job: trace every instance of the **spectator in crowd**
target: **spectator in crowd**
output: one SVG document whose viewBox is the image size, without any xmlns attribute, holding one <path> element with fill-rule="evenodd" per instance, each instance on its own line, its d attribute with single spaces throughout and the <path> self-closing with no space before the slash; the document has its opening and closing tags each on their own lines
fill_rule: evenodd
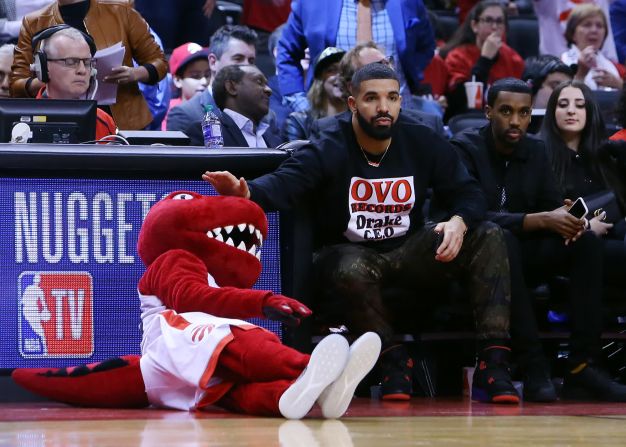
<svg viewBox="0 0 626 447">
<path fill-rule="evenodd" d="M 89 0 L 57 0 L 44 9 L 25 16 L 16 48 L 11 83 L 11 94 L 16 97 L 35 96 L 42 86 L 41 82 L 32 76 L 29 67 L 33 60 L 33 52 L 31 41 L 34 34 L 50 26 L 65 23 L 84 32 L 91 31 L 97 47 L 103 49 L 114 43 L 121 42 L 126 49 L 122 66 L 113 68 L 113 72 L 104 80 L 118 85 L 116 102 L 109 107 L 117 124 L 124 129 L 144 129 L 152 120 L 152 115 L 138 87 L 137 82 L 155 84 L 167 74 L 167 64 L 164 54 L 150 35 L 147 23 L 131 6 L 128 2 Z M 133 67 L 133 59 L 139 63 L 139 67 Z"/>
<path fill-rule="evenodd" d="M 303 58 L 305 49 L 309 48 L 311 60 L 316 60 L 324 49 L 330 46 L 337 47 L 346 51 L 359 43 L 373 40 L 396 62 L 398 75 L 401 81 L 402 94 L 417 91 L 423 77 L 423 71 L 433 57 L 435 45 L 433 32 L 422 0 L 353 1 L 321 0 L 313 1 L 297 0 L 292 3 L 292 10 L 280 41 L 277 61 L 280 90 L 285 100 L 293 111 L 306 111 L 310 106 L 305 93 L 312 82 L 313 74 L 310 70 L 305 81 L 299 61 Z M 335 17 L 339 20 L 321 20 L 325 17 Z"/>
<path fill-rule="evenodd" d="M 305 112 L 292 112 L 285 121 L 285 141 L 304 140 L 309 138 L 312 123 L 316 120 L 328 116 L 333 116 L 347 110 L 347 105 L 343 96 L 342 83 L 339 72 L 339 62 L 346 51 L 333 47 L 327 47 L 320 55 L 314 66 L 314 79 L 307 94 L 311 108 Z"/>
<path fill-rule="evenodd" d="M 244 65 L 250 65 L 254 64 L 256 56 L 255 42 L 257 37 L 255 32 L 244 26 L 234 26 L 226 25 L 217 30 L 211 39 L 208 52 L 211 80 L 206 90 L 198 95 L 176 107 L 172 108 L 168 114 L 167 130 L 177 130 L 184 131 L 188 128 L 190 123 L 200 122 L 205 112 L 205 105 L 216 106 L 212 94 L 211 83 L 220 69 L 233 64 Z"/>
<path fill-rule="evenodd" d="M 135 0 L 135 7 L 161 38 L 165 49 L 169 51 L 185 42 L 196 42 L 203 46 L 207 46 L 211 36 L 209 30 L 209 18 L 212 14 L 215 0 L 157 0 Z"/>
<path fill-rule="evenodd" d="M 198 44 L 192 42 L 188 42 L 178 47 L 173 51 L 169 61 L 170 72 L 177 92 L 177 97 L 171 100 L 169 106 L 169 110 L 205 91 L 211 78 L 207 51 Z M 162 123 L 162 129 L 166 130 L 167 116 Z"/>
<path fill-rule="evenodd" d="M 524 63 L 520 55 L 504 42 L 507 26 L 506 13 L 499 0 L 483 0 L 475 6 L 461 26 L 441 51 L 446 63 L 449 75 L 448 90 L 449 107 L 447 112 L 448 116 L 465 110 L 467 106 L 464 83 L 473 79 L 483 83 L 486 92 L 487 87 L 497 80 L 506 77 L 521 77 L 524 67 Z"/>
<path fill-rule="evenodd" d="M 623 80 L 626 75 L 626 67 L 608 58 L 600 51 L 607 37 L 608 21 L 606 16 L 600 7 L 590 4 L 582 4 L 573 9 L 568 19 L 565 32 L 565 37 L 570 49 L 561 55 L 561 59 L 568 65 L 577 67 L 575 79 L 582 80 L 592 89 L 606 88 L 621 89 L 623 85 Z"/>
<path fill-rule="evenodd" d="M 69 99 L 73 100 L 86 99 L 94 81 L 95 71 L 95 62 L 93 58 L 96 46 L 91 37 L 72 27 L 58 27 L 60 29 L 50 28 L 32 37 L 37 46 L 39 51 L 45 54 L 45 58 L 39 58 L 45 83 L 37 95 L 37 99 L 45 98 L 54 99 Z M 96 140 L 117 133 L 116 125 L 111 116 L 98 107 L 96 123 Z"/>
<path fill-rule="evenodd" d="M 572 203 L 569 199 L 564 202 L 554 177 L 551 164 L 542 141 L 525 134 L 530 121 L 532 100 L 530 87 L 520 79 L 506 78 L 494 83 L 488 93 L 486 113 L 490 123 L 481 129 L 469 129 L 455 136 L 453 140 L 470 174 L 479 181 L 488 203 L 487 218 L 505 229 L 511 273 L 512 301 L 511 326 L 514 349 L 516 345 L 516 334 L 526 334 L 527 339 L 517 340 L 528 347 L 535 345 L 530 337 L 536 330 L 536 323 L 527 300 L 518 300 L 526 291 L 525 281 L 531 284 L 541 283 L 556 274 L 566 274 L 570 280 L 569 296 L 571 304 L 570 327 L 570 353 L 567 360 L 567 372 L 564 379 L 562 397 L 573 399 L 593 399 L 609 401 L 626 401 L 626 386 L 613 381 L 595 362 L 599 353 L 602 324 L 602 295 L 603 267 L 602 242 L 593 232 L 585 231 L 585 221 L 567 213 Z M 519 275 L 522 265 L 525 276 Z"/>
<path fill-rule="evenodd" d="M 589 218 L 590 230 L 599 237 L 604 238 L 605 268 L 605 279 L 608 284 L 624 289 L 623 276 L 626 271 L 626 246 L 624 242 L 626 234 L 626 223 L 624 219 L 626 207 L 626 178 L 613 153 L 618 152 L 626 156 L 626 142 L 607 142 L 603 118 L 590 90 L 584 83 L 577 81 L 569 81 L 558 86 L 551 95 L 546 112 L 541 135 L 547 147 L 558 184 L 563 196 L 569 198 L 584 197 L 591 208 Z M 603 202 L 595 206 L 591 205 L 599 200 Z"/>
<path fill-rule="evenodd" d="M 284 123 L 291 110 L 287 105 L 283 104 L 283 98 L 278 85 L 278 77 L 275 71 L 273 75 L 268 77 L 268 85 L 272 90 L 272 95 L 270 98 L 270 110 L 274 112 L 276 116 L 276 126 L 280 129 L 284 129 Z M 282 35 L 284 24 L 275 29 L 271 34 L 268 40 L 268 46 L 269 52 L 272 57 L 274 65 L 276 60 L 278 42 Z"/>
<path fill-rule="evenodd" d="M 533 0 L 533 7 L 538 20 L 540 39 L 540 43 L 539 54 L 547 54 L 559 56 L 568 50 L 568 44 L 565 37 L 566 25 L 569 17 L 576 6 L 584 3 L 593 4 L 600 8 L 608 18 L 609 10 L 609 5 L 613 0 Z M 611 60 L 616 60 L 616 55 L 613 37 L 610 27 L 606 28 L 607 36 L 601 50 L 604 55 Z"/>
<path fill-rule="evenodd" d="M 357 70 L 365 65 L 376 62 L 382 63 L 394 69 L 392 61 L 388 59 L 379 47 L 372 41 L 368 41 L 357 45 L 348 51 L 342 58 L 340 62 L 339 67 L 343 88 L 343 92 L 345 100 L 352 94 L 351 89 L 351 81 L 354 74 Z M 426 101 L 422 98 L 408 93 L 406 95 L 402 95 L 401 102 L 402 107 L 406 114 L 418 122 L 426 125 L 442 136 L 446 137 L 448 136 L 444 128 L 442 119 L 437 109 L 432 109 L 424 104 L 428 103 L 432 105 L 432 101 Z"/>
<path fill-rule="evenodd" d="M 213 82 L 213 90 L 215 103 L 222 112 L 220 118 L 225 147 L 245 147 L 258 148 L 275 147 L 282 143 L 279 130 L 272 125 L 261 120 L 269 113 L 269 98 L 272 90 L 267 86 L 267 80 L 262 72 L 255 65 L 229 65 L 220 70 Z M 191 145 L 203 145 L 201 122 L 192 122 L 184 132 L 190 137 Z"/>
<path fill-rule="evenodd" d="M 300 148 L 274 172 L 248 182 L 227 172 L 207 172 L 203 176 L 221 194 L 251 198 L 265 209 L 287 209 L 301 203 L 307 197 L 313 198 L 313 215 L 316 241 L 322 247 L 314 258 L 316 311 L 332 327 L 344 323 L 353 336 L 372 329 L 382 336 L 386 351 L 381 357 L 383 399 L 407 400 L 411 391 L 411 361 L 404 347 L 393 342 L 393 335 L 404 324 L 415 328 L 416 312 L 399 311 L 402 306 L 414 309 L 417 305 L 414 292 L 421 284 L 433 284 L 447 274 L 466 280 L 473 299 L 480 365 L 473 377 L 473 399 L 491 402 L 516 403 L 519 399 L 510 379 L 506 363 L 509 313 L 509 282 L 505 248 L 500 229 L 491 223 L 481 223 L 485 203 L 476 183 L 468 175 L 450 144 L 426 127 L 405 120 L 400 109 L 400 82 L 393 69 L 374 62 L 361 68 L 352 77 L 352 94 L 349 98 L 349 111 L 320 121 L 320 131 L 309 144 Z M 437 224 L 424 224 L 422 209 L 428 186 L 446 196 L 449 216 Z M 385 299 L 382 290 L 387 283 L 409 291 L 402 301 Z M 433 249 L 439 236 L 442 243 Z"/>
<path fill-rule="evenodd" d="M 613 37 L 616 50 L 617 61 L 622 64 L 626 64 L 626 0 L 613 0 L 610 6 L 609 15 L 613 33 Z"/>
<path fill-rule="evenodd" d="M 9 78 L 11 71 L 11 67 L 13 59 L 14 45 L 10 44 L 5 44 L 0 47 L 0 98 L 5 97 L 10 97 L 9 84 Z"/>
<path fill-rule="evenodd" d="M 550 55 L 542 55 L 540 56 L 527 58 L 525 62 L 525 68 L 521 78 L 530 86 L 533 98 L 532 109 L 545 109 L 548 99 L 555 88 L 562 82 L 572 80 L 573 74 L 571 68 L 562 62 L 558 57 Z"/>
<path fill-rule="evenodd" d="M 50 4 L 54 0 L 4 0 L 0 2 L 0 43 L 16 43 L 19 34 L 22 22 L 22 18 L 27 14 L 31 12 L 36 11 Z"/>
</svg>

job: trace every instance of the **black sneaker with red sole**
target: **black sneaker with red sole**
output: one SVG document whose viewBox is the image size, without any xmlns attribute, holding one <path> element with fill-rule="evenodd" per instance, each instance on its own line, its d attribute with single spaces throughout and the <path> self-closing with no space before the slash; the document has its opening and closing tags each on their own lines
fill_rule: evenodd
<svg viewBox="0 0 626 447">
<path fill-rule="evenodd" d="M 500 346 L 494 346 L 484 349 L 479 355 L 477 365 L 474 372 L 472 384 L 472 400 L 488 403 L 518 404 L 520 400 L 519 395 L 512 382 L 508 364 L 509 348 Z"/>
<path fill-rule="evenodd" d="M 413 361 L 404 345 L 397 345 L 389 348 L 381 353 L 380 364 L 381 383 L 380 394 L 382 400 L 391 401 L 405 401 L 410 399 L 412 391 L 412 375 Z"/>
</svg>

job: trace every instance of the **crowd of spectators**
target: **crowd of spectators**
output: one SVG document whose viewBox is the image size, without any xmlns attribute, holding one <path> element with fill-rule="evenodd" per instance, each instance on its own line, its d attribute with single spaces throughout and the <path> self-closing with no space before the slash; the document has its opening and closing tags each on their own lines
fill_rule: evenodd
<svg viewBox="0 0 626 447">
<path fill-rule="evenodd" d="M 485 277 L 472 285 L 477 327 L 485 333 L 477 355 L 492 366 L 497 388 L 487 384 L 491 378 L 480 376 L 478 390 L 486 391 L 485 402 L 512 402 L 513 391 L 508 374 L 507 322 L 499 318 L 511 300 L 511 344 L 524 370 L 527 400 L 551 401 L 557 398 L 538 338 L 528 287 L 560 274 L 571 278 L 571 352 L 565 390 L 576 398 L 586 393 L 595 399 L 626 401 L 626 387 L 609 379 L 597 364 L 603 286 L 625 289 L 620 280 L 626 264 L 626 147 L 622 131 L 607 139 L 626 123 L 624 84 L 626 77 L 626 0 L 571 1 L 559 0 L 510 1 L 334 0 L 272 0 L 242 1 L 241 23 L 224 24 L 211 33 L 209 22 L 222 13 L 214 0 L 166 1 L 156 9 L 151 2 L 136 0 L 136 9 L 127 0 L 58 0 L 51 2 L 29 1 L 1 12 L 0 36 L 17 44 L 0 46 L 0 95 L 15 97 L 56 97 L 59 69 L 83 80 L 84 90 L 64 98 L 81 98 L 90 87 L 95 52 L 121 41 L 127 50 L 122 64 L 104 80 L 118 85 L 116 102 L 98 114 L 123 129 L 159 129 L 185 132 L 194 146 L 203 146 L 201 120 L 210 105 L 221 121 L 225 147 L 275 147 L 294 140 L 313 140 L 322 145 L 278 170 L 277 175 L 252 184 L 252 193 L 275 208 L 296 201 L 298 192 L 322 191 L 329 203 L 343 201 L 345 178 L 322 159 L 335 160 L 332 145 L 353 148 L 364 168 L 357 172 L 367 180 L 383 162 L 399 166 L 388 170 L 386 188 L 399 178 L 416 174 L 406 166 L 420 166 L 419 174 L 436 182 L 443 194 L 433 196 L 433 211 L 441 204 L 445 220 L 414 232 L 410 218 L 405 226 L 412 238 L 426 229 L 445 234 L 438 261 L 449 262 L 457 256 L 466 231 L 469 248 L 461 254 L 454 268 L 476 269 L 475 258 L 499 282 L 502 266 L 489 259 L 493 253 L 508 253 L 510 289 L 499 290 Z M 346 295 L 339 308 L 357 307 L 367 292 L 362 284 L 381 286 L 390 277 L 414 273 L 402 245 L 394 244 L 394 252 L 381 248 L 356 253 L 344 248 L 316 253 L 316 260 L 324 259 L 325 283 L 333 283 L 333 293 Z M 382 332 L 387 361 L 385 377 L 405 377 L 408 354 L 392 343 L 395 322 L 387 313 L 380 289 L 370 303 L 379 317 L 379 328 L 366 316 L 349 318 L 352 328 Z M 532 21 L 539 35 L 538 48 L 522 48 L 507 44 L 521 19 Z M 453 135 L 445 124 L 454 117 L 484 114 L 485 126 Z M 575 218 L 567 212 L 576 196 L 599 201 L 588 220 Z M 608 94 L 614 106 L 621 105 L 618 122 L 605 122 L 596 94 Z M 406 164 L 390 152 L 402 151 L 381 128 L 397 122 L 402 130 Z M 208 173 L 206 179 L 226 192 L 251 197 L 241 180 L 224 189 L 226 179 Z M 393 378 L 385 392 L 389 399 L 410 395 L 411 383 Z M 370 268 L 361 278 L 336 276 L 357 259 Z M 50 77 L 30 71 L 39 53 L 47 53 Z M 455 32 L 436 36 L 440 20 L 455 20 Z M 413 199 L 421 211 L 428 185 L 419 184 Z M 303 187 L 295 179 L 312 165 L 317 170 Z M 408 247 L 422 256 L 431 235 Z M 423 144 L 421 166 L 406 148 Z M 484 197 L 472 204 L 458 202 L 462 194 Z M 69 24 L 77 33 L 49 30 L 58 24 Z M 533 118 L 538 120 L 536 138 L 527 135 Z M 15 18 L 24 14 L 19 34 L 15 35 Z M 27 14 L 26 5 L 44 8 Z M 335 211 L 337 222 L 343 223 L 343 212 Z M 36 36 L 47 32 L 48 45 Z M 484 322 L 487 315 L 495 315 L 497 321 Z M 335 161 L 349 163 L 345 153 Z M 291 182 L 286 189 L 281 174 Z M 373 86 L 370 96 L 363 86 Z M 436 263 L 425 268 L 439 270 Z"/>
</svg>

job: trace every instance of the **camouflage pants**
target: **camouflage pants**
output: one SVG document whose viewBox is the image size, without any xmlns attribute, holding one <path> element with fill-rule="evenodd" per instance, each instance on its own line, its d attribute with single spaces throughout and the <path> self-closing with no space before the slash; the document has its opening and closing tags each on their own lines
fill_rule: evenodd
<svg viewBox="0 0 626 447">
<path fill-rule="evenodd" d="M 486 222 L 466 234 L 460 253 L 452 262 L 444 263 L 434 260 L 434 247 L 436 236 L 433 225 L 426 226 L 407 238 L 403 245 L 387 253 L 379 253 L 372 249 L 356 244 L 342 244 L 325 247 L 315 254 L 313 271 L 316 290 L 314 310 L 330 324 L 346 324 L 350 331 L 358 334 L 367 331 L 375 331 L 388 343 L 397 331 L 393 324 L 399 316 L 393 314 L 396 307 L 390 300 L 420 300 L 415 291 L 428 284 L 458 279 L 471 298 L 478 342 L 482 340 L 508 340 L 511 293 L 507 253 L 502 231 L 497 225 Z M 391 298 L 383 289 L 401 290 L 405 292 Z"/>
</svg>

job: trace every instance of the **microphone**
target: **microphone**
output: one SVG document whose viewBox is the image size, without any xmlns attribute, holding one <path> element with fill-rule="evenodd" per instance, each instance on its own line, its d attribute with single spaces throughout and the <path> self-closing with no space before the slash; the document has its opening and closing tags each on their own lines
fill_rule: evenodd
<svg viewBox="0 0 626 447">
<path fill-rule="evenodd" d="M 98 90 L 98 88 L 97 69 L 93 68 L 91 70 L 91 74 L 89 82 L 89 87 L 85 95 L 87 100 L 88 99 L 94 100 Z"/>
<path fill-rule="evenodd" d="M 10 143 L 20 143 L 22 144 L 27 143 L 32 138 L 33 134 L 28 124 L 22 122 L 15 125 L 12 130 L 11 139 Z"/>
</svg>

